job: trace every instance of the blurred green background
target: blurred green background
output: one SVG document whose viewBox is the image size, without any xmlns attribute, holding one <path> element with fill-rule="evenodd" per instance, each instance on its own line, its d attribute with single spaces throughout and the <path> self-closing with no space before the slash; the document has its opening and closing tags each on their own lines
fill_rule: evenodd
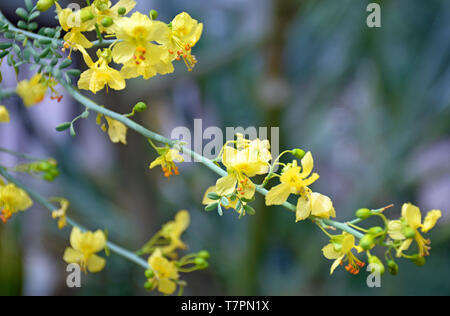
<svg viewBox="0 0 450 316">
<path fill-rule="evenodd" d="M 401 259 L 399 276 L 384 275 L 381 288 L 371 289 L 366 286 L 367 272 L 354 277 L 341 268 L 329 277 L 330 262 L 322 256 L 321 249 L 327 242 L 326 237 L 310 222 L 295 223 L 293 214 L 281 208 L 266 208 L 261 197 L 255 201 L 256 216 L 240 219 L 231 211 L 220 217 L 215 213 L 205 213 L 201 204 L 204 191 L 216 181 L 216 176 L 199 164 L 187 163 L 181 167 L 181 175 L 167 181 L 159 170 L 148 170 L 148 165 L 156 156 L 144 138 L 130 131 L 127 146 L 113 145 L 95 124 L 95 115 L 77 125 L 78 137 L 74 138 L 53 131 L 56 125 L 79 114 L 83 109 L 66 95 L 61 105 L 49 100 L 27 111 L 17 98 L 8 100 L 14 123 L 0 127 L 0 147 L 57 158 L 63 175 L 51 185 L 27 178 L 23 179 L 45 196 L 66 196 L 71 202 L 70 215 L 91 229 L 108 228 L 110 239 L 135 251 L 181 208 L 191 211 L 192 223 L 184 238 L 192 251 L 207 249 L 211 254 L 211 269 L 182 276 L 188 283 L 186 295 L 450 295 L 449 242 L 450 146 L 450 2 L 445 0 L 401 0 L 379 1 L 382 9 L 382 28 L 367 28 L 367 1 L 341 0 L 200 0 L 138 1 L 138 11 L 158 10 L 162 21 L 168 22 L 179 12 L 186 11 L 204 23 L 204 35 L 194 51 L 200 63 L 191 74 L 179 63 L 174 74 L 145 80 L 130 80 L 126 91 L 96 94 L 94 100 L 125 114 L 139 101 L 148 102 L 149 110 L 135 119 L 145 126 L 168 136 L 173 128 L 181 126 L 192 128 L 194 119 L 202 117 L 204 126 L 263 126 L 280 128 L 280 145 L 282 149 L 298 147 L 312 151 L 320 178 L 313 186 L 314 190 L 332 197 L 340 221 L 350 220 L 358 207 L 378 208 L 394 202 L 397 208 L 388 211 L 391 218 L 397 217 L 402 203 L 410 201 L 420 206 L 423 212 L 436 208 L 442 209 L 443 218 L 430 234 L 432 250 L 425 266 L 420 268 Z M 62 257 L 71 230 L 57 231 L 56 224 L 40 206 L 0 226 L 0 295 L 144 295 L 142 269 L 112 254 L 103 273 L 85 276 L 81 290 L 68 289 L 65 285 L 66 272 Z M 0 4 L 2 12 L 13 21 L 16 2 Z M 7 85 L 14 86 L 14 75 L 4 65 L 1 69 Z M 54 19 L 49 14 L 41 16 L 40 25 L 54 25 Z M 13 164 L 18 162 L 2 154 L 2 164 Z"/>
</svg>

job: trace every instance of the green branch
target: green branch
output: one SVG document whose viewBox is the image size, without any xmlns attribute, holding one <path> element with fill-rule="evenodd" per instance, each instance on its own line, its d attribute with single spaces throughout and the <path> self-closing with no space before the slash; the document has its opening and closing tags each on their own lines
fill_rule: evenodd
<svg viewBox="0 0 450 316">
<path fill-rule="evenodd" d="M 2 167 L 0 167 L 0 175 L 2 176 L 10 182 L 13 183 L 27 192 L 28 195 L 35 201 L 51 212 L 58 209 L 45 198 L 39 194 L 30 189 L 21 182 L 12 176 Z M 144 269 L 148 269 L 149 267 L 147 262 L 133 253 L 113 243 L 108 241 L 107 246 L 111 251 L 136 264 L 144 268 Z M 74 227 L 78 227 L 85 232 L 87 230 L 67 216 L 66 218 L 68 224 Z"/>
</svg>

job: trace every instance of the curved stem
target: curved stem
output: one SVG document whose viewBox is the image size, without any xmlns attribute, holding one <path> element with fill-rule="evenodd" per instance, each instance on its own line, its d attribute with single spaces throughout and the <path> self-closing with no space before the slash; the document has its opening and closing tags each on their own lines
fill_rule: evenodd
<svg viewBox="0 0 450 316">
<path fill-rule="evenodd" d="M 35 201 L 51 212 L 57 209 L 53 204 L 47 201 L 44 197 L 30 189 L 21 182 L 12 176 L 2 167 L 0 167 L 0 175 L 2 176 L 10 182 L 13 183 L 27 192 L 28 195 Z M 150 268 L 147 262 L 133 253 L 119 246 L 114 243 L 107 241 L 107 247 L 113 252 L 132 262 L 137 264 L 145 269 Z M 78 227 L 85 232 L 87 230 L 73 220 L 67 216 L 67 223 L 74 227 Z"/>
</svg>

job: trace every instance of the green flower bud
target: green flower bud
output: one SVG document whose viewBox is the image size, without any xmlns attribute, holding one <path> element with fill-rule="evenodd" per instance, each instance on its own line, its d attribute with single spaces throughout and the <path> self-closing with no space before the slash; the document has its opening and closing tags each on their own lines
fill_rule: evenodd
<svg viewBox="0 0 450 316">
<path fill-rule="evenodd" d="M 406 226 L 402 228 L 402 233 L 407 239 L 414 238 L 416 234 L 415 230 L 408 226 Z"/>
<path fill-rule="evenodd" d="M 202 251 L 200 251 L 197 256 L 197 257 L 201 258 L 206 259 L 210 258 L 210 253 L 208 251 L 204 250 Z"/>
<path fill-rule="evenodd" d="M 155 10 L 151 10 L 149 13 L 149 15 L 152 20 L 156 20 L 158 17 L 158 12 Z"/>
<path fill-rule="evenodd" d="M 371 215 L 372 217 L 372 211 L 367 208 L 361 208 L 357 210 L 355 214 L 359 219 L 364 219 L 362 220 L 369 218 Z"/>
<path fill-rule="evenodd" d="M 149 269 L 145 271 L 145 275 L 147 279 L 153 278 L 155 274 L 154 274 L 153 270 Z"/>
<path fill-rule="evenodd" d="M 41 11 L 39 12 L 44 12 L 50 9 L 54 4 L 56 0 L 39 0 L 36 5 L 37 10 Z"/>
<path fill-rule="evenodd" d="M 126 8 L 122 7 L 118 8 L 118 11 L 117 11 L 119 15 L 125 15 L 126 13 Z"/>
<path fill-rule="evenodd" d="M 89 8 L 85 8 L 81 10 L 80 15 L 82 22 L 85 22 L 94 19 L 95 16 Z"/>
<path fill-rule="evenodd" d="M 143 112 L 147 109 L 147 105 L 143 102 L 139 102 L 134 106 L 134 110 L 137 112 Z"/>
<path fill-rule="evenodd" d="M 385 272 L 385 268 L 383 264 L 379 258 L 375 256 L 370 256 L 368 260 L 369 264 L 378 265 L 378 270 L 382 276 Z M 376 271 L 377 270 L 371 270 L 372 273 Z"/>
<path fill-rule="evenodd" d="M 369 234 L 376 235 L 384 231 L 384 229 L 383 228 L 379 226 L 375 226 L 375 227 L 370 228 L 368 232 Z"/>
<path fill-rule="evenodd" d="M 52 169 L 54 167 L 47 161 L 43 161 L 38 164 L 37 169 L 39 171 L 48 171 Z"/>
<path fill-rule="evenodd" d="M 292 149 L 292 153 L 296 158 L 301 159 L 306 155 L 305 151 L 297 148 L 293 150 Z"/>
<path fill-rule="evenodd" d="M 102 26 L 105 27 L 109 27 L 114 23 L 112 19 L 113 18 L 108 17 L 104 17 L 101 22 Z"/>
<path fill-rule="evenodd" d="M 95 0 L 94 2 L 94 6 L 100 11 L 104 11 L 108 9 L 109 7 L 109 0 Z"/>
<path fill-rule="evenodd" d="M 395 275 L 397 275 L 399 270 L 399 266 L 398 265 L 395 261 L 391 260 L 387 261 L 388 266 L 388 270 L 390 274 Z"/>
<path fill-rule="evenodd" d="M 147 281 L 146 283 L 145 281 L 144 288 L 149 291 L 153 289 L 153 283 L 149 281 Z"/>
<path fill-rule="evenodd" d="M 50 182 L 54 180 L 54 177 L 49 173 L 45 173 L 44 175 L 43 173 L 42 179 L 46 181 L 49 181 Z"/>
<path fill-rule="evenodd" d="M 411 256 L 414 258 L 411 258 L 412 262 L 418 266 L 422 266 L 425 265 L 426 261 L 426 259 L 422 256 L 421 256 L 418 254 Z"/>
<path fill-rule="evenodd" d="M 371 249 L 371 246 L 372 248 L 374 242 L 374 238 L 373 235 L 369 234 L 365 234 L 361 239 L 359 245 L 360 245 L 362 249 L 367 250 Z"/>
<path fill-rule="evenodd" d="M 194 263 L 198 266 L 204 266 L 206 264 L 206 260 L 204 258 L 198 257 L 196 259 L 195 257 Z"/>
</svg>

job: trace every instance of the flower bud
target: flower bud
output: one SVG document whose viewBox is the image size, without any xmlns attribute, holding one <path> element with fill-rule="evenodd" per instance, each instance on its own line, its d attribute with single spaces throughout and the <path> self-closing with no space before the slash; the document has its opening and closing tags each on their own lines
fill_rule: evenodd
<svg viewBox="0 0 450 316">
<path fill-rule="evenodd" d="M 91 8 L 85 8 L 80 11 L 80 17 L 82 21 L 83 22 L 85 22 L 94 19 L 94 17 L 95 17 L 90 9 Z"/>
<path fill-rule="evenodd" d="M 372 235 L 376 235 L 384 231 L 384 229 L 383 228 L 379 226 L 375 226 L 375 227 L 370 228 L 368 232 L 368 233 Z"/>
<path fill-rule="evenodd" d="M 149 13 L 149 15 L 152 20 L 156 20 L 158 17 L 158 12 L 155 10 L 151 10 Z"/>
<path fill-rule="evenodd" d="M 153 289 L 153 283 L 149 281 L 147 281 L 146 283 L 145 281 L 144 287 L 145 289 L 150 291 L 151 290 Z"/>
<path fill-rule="evenodd" d="M 398 265 L 395 261 L 391 260 L 390 259 L 387 263 L 388 265 L 388 269 L 389 273 L 393 275 L 397 275 L 399 270 L 399 266 Z"/>
<path fill-rule="evenodd" d="M 101 23 L 103 27 L 107 27 L 111 26 L 114 22 L 113 22 L 112 18 L 108 17 L 104 17 L 101 22 Z"/>
<path fill-rule="evenodd" d="M 119 15 L 125 15 L 126 13 L 126 8 L 122 7 L 118 8 L 118 11 L 117 11 Z"/>
<path fill-rule="evenodd" d="M 292 153 L 296 158 L 301 159 L 306 155 L 305 151 L 297 148 L 293 150 L 292 149 Z"/>
<path fill-rule="evenodd" d="M 94 2 L 94 6 L 100 11 L 104 11 L 108 9 L 109 7 L 109 0 L 95 0 Z"/>
<path fill-rule="evenodd" d="M 153 278 L 155 274 L 154 274 L 153 270 L 149 269 L 145 271 L 145 275 L 147 279 Z"/>
<path fill-rule="evenodd" d="M 147 109 L 147 105 L 143 102 L 139 102 L 134 106 L 134 110 L 137 112 L 143 112 Z"/>
<path fill-rule="evenodd" d="M 201 258 L 206 259 L 210 258 L 210 253 L 208 251 L 204 250 L 202 251 L 200 251 L 197 255 L 197 257 Z"/>
<path fill-rule="evenodd" d="M 364 220 L 365 219 L 370 218 L 368 217 L 372 216 L 372 211 L 367 208 L 361 208 L 357 210 L 355 214 L 356 214 L 356 218 L 357 217 Z"/>
<path fill-rule="evenodd" d="M 385 272 L 385 268 L 383 264 L 379 258 L 375 256 L 370 256 L 368 260 L 369 264 L 376 265 L 378 265 L 378 269 L 376 270 L 372 269 L 371 273 L 378 271 L 379 271 L 382 276 Z"/>
<path fill-rule="evenodd" d="M 404 228 L 403 226 L 402 233 L 407 239 L 414 238 L 416 233 L 415 230 L 408 226 L 405 226 Z"/>
<path fill-rule="evenodd" d="M 36 5 L 37 10 L 41 11 L 39 12 L 44 12 L 48 10 L 52 7 L 55 2 L 55 0 L 39 0 Z"/>
<path fill-rule="evenodd" d="M 207 261 L 203 258 L 197 257 L 196 259 L 195 257 L 194 263 L 198 266 L 203 266 L 206 262 Z"/>
<path fill-rule="evenodd" d="M 415 254 L 417 255 L 413 255 L 411 259 L 413 263 L 417 265 L 417 266 L 421 266 L 425 265 L 426 261 L 424 257 L 419 255 L 420 254 Z"/>
<path fill-rule="evenodd" d="M 361 239 L 359 245 L 362 249 L 367 250 L 371 249 L 371 246 L 372 248 L 374 242 L 374 238 L 373 235 L 369 234 L 365 234 Z"/>
</svg>

